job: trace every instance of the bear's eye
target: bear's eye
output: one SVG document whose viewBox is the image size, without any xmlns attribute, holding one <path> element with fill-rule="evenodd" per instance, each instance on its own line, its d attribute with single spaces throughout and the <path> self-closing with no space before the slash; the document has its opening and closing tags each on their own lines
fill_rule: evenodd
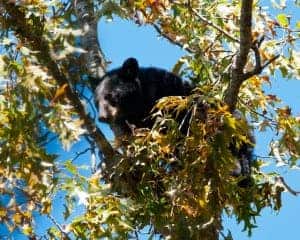
<svg viewBox="0 0 300 240">
<path fill-rule="evenodd" d="M 112 98 L 109 102 L 112 107 L 116 107 L 117 105 L 117 101 L 113 99 Z"/>
<path fill-rule="evenodd" d="M 110 92 L 108 95 L 107 93 L 104 97 L 105 100 L 110 101 L 112 99 L 112 95 Z"/>
<path fill-rule="evenodd" d="M 109 102 L 110 105 L 114 107 L 117 105 L 117 101 L 116 100 L 113 96 L 112 94 L 106 94 L 104 97 L 104 99 L 108 102 Z"/>
</svg>

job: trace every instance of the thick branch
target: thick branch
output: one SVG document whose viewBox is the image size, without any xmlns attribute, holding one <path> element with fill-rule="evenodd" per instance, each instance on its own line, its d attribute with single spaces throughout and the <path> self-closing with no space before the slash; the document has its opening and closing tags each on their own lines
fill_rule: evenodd
<svg viewBox="0 0 300 240">
<path fill-rule="evenodd" d="M 83 56 L 83 62 L 85 65 L 85 70 L 89 75 L 95 79 L 99 79 L 104 75 L 106 68 L 106 63 L 103 52 L 101 50 L 99 43 L 97 39 L 97 24 L 98 20 L 94 16 L 94 7 L 92 1 L 80 0 L 76 0 L 74 3 L 74 7 L 78 20 L 78 22 L 81 26 L 85 33 L 85 35 L 81 37 L 81 47 L 87 51 Z"/>
<path fill-rule="evenodd" d="M 36 56 L 41 63 L 45 65 L 48 69 L 50 74 L 55 78 L 59 85 L 67 84 L 69 86 L 69 82 L 67 78 L 64 74 L 60 69 L 57 63 L 51 58 L 49 46 L 47 41 L 43 38 L 42 33 L 37 30 L 42 29 L 41 25 L 37 27 L 38 23 L 36 20 L 35 26 L 30 25 L 25 17 L 24 12 L 20 11 L 18 7 L 13 4 L 7 3 L 2 3 L 10 17 L 6 19 L 7 23 L 16 33 L 20 38 L 20 39 L 29 44 L 32 49 L 37 52 Z M 110 144 L 106 139 L 104 135 L 96 126 L 93 120 L 88 115 L 85 111 L 85 109 L 78 95 L 69 87 L 66 90 L 66 94 L 71 103 L 74 107 L 81 119 L 83 119 L 86 128 L 89 134 L 94 140 L 105 156 L 105 163 L 107 166 L 111 166 L 114 164 L 114 160 L 115 152 Z"/>
<path fill-rule="evenodd" d="M 241 13 L 240 26 L 240 47 L 237 59 L 236 66 L 236 71 L 241 72 L 243 72 L 243 70 L 247 62 L 248 53 L 249 53 L 251 46 L 252 38 L 251 34 L 252 16 L 252 9 L 253 1 L 251 0 L 243 0 L 242 3 Z"/>
<path fill-rule="evenodd" d="M 225 97 L 224 99 L 225 103 L 229 106 L 230 111 L 234 111 L 236 107 L 237 100 L 239 91 L 241 85 L 245 79 L 244 74 L 244 68 L 247 62 L 248 55 L 251 48 L 251 43 L 252 39 L 251 34 L 252 10 L 253 0 L 243 0 L 241 8 L 240 31 L 240 46 L 239 51 L 234 61 L 232 68 L 231 76 L 231 80 L 227 89 L 225 93 Z"/>
</svg>

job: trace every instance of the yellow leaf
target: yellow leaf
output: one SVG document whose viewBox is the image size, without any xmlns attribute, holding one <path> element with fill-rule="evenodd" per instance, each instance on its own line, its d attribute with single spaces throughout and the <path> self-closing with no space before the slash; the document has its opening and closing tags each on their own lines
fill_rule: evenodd
<svg viewBox="0 0 300 240">
<path fill-rule="evenodd" d="M 32 227 L 28 224 L 24 224 L 22 229 L 24 234 L 27 235 L 27 236 L 32 234 L 33 232 L 33 231 Z"/>
<path fill-rule="evenodd" d="M 236 129 L 236 119 L 233 117 L 225 117 L 224 120 L 225 120 L 227 125 L 232 129 Z"/>
<path fill-rule="evenodd" d="M 33 173 L 30 175 L 30 177 L 28 183 L 29 183 L 29 187 L 30 185 L 31 187 L 36 185 L 36 184 L 40 183 L 40 181 L 38 177 L 38 176 Z"/>
<path fill-rule="evenodd" d="M 20 213 L 16 213 L 13 217 L 13 221 L 16 222 L 14 223 L 18 225 L 22 223 L 22 219 L 23 219 L 21 214 Z"/>
<path fill-rule="evenodd" d="M 185 211 L 187 215 L 191 216 L 196 217 L 197 213 L 191 206 L 187 205 L 182 205 L 181 208 Z"/>
<path fill-rule="evenodd" d="M 7 213 L 7 210 L 4 208 L 0 207 L 0 218 L 5 217 Z"/>
<path fill-rule="evenodd" d="M 42 207 L 41 212 L 44 214 L 49 214 L 51 211 L 51 207 L 52 207 L 50 199 L 43 199 L 42 202 Z"/>
<path fill-rule="evenodd" d="M 166 153 L 166 154 L 170 153 L 171 150 L 169 145 L 165 145 L 167 146 L 163 146 L 160 148 L 161 152 Z"/>
<path fill-rule="evenodd" d="M 206 208 L 207 204 L 207 202 L 202 199 L 199 199 L 199 204 L 201 208 Z"/>
<path fill-rule="evenodd" d="M 147 3 L 151 5 L 156 3 L 157 0 L 147 0 Z"/>
<path fill-rule="evenodd" d="M 67 90 L 68 84 L 64 83 L 66 84 L 64 84 L 57 89 L 55 95 L 52 100 L 51 103 L 52 106 L 54 103 L 55 102 L 63 96 L 65 95 Z"/>
</svg>

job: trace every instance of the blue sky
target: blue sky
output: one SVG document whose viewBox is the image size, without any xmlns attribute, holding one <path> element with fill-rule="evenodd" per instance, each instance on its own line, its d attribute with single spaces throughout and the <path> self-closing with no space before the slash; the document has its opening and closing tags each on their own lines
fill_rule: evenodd
<svg viewBox="0 0 300 240">
<path fill-rule="evenodd" d="M 108 22 L 102 19 L 99 25 L 99 40 L 107 60 L 113 62 L 109 65 L 109 69 L 120 66 L 126 58 L 131 57 L 137 58 L 141 66 L 154 66 L 170 70 L 181 56 L 186 53 L 178 47 L 173 45 L 166 40 L 159 37 L 156 31 L 151 26 L 138 26 L 131 22 L 122 20 L 115 18 L 113 22 Z M 300 197 L 295 197 L 288 193 L 283 193 L 283 207 L 279 213 L 273 211 L 269 209 L 264 210 L 262 216 L 256 220 L 258 228 L 254 230 L 251 239 L 258 240 L 277 240 L 286 239 L 293 240 L 299 239 L 299 234 L 298 227 L 300 223 Z M 271 94 L 278 94 L 286 104 L 292 105 L 293 114 L 300 116 L 300 81 L 292 80 L 285 81 L 278 76 L 272 80 L 272 86 L 266 87 L 266 91 Z M 230 219 L 224 216 L 224 227 L 230 229 L 235 240 L 249 240 L 246 233 L 242 231 L 243 226 L 236 223 L 235 219 Z M 267 156 L 269 150 L 267 144 L 272 137 L 271 133 L 265 132 L 256 136 L 257 145 L 255 151 L 257 155 Z M 283 168 L 279 170 L 293 189 L 300 190 L 300 174 L 299 170 L 288 170 Z M 72 158 L 74 151 L 85 148 L 85 143 L 80 142 L 74 146 L 70 152 L 64 155 L 62 160 Z M 108 127 L 101 123 L 101 128 L 110 140 L 112 138 L 112 134 Z M 37 226 L 41 232 L 49 224 L 44 221 L 37 221 Z M 56 142 L 50 148 L 56 153 L 62 149 Z M 58 196 L 55 200 L 54 206 L 58 206 L 62 196 Z M 90 156 L 85 156 L 75 163 L 81 164 Z M 61 213 L 64 209 L 55 207 L 56 214 Z M 15 239 L 21 240 L 26 238 L 16 234 Z M 291 9 L 289 13 L 296 15 L 295 9 Z M 60 222 L 63 222 L 62 216 L 58 216 Z"/>
<path fill-rule="evenodd" d="M 149 26 L 138 26 L 131 22 L 122 20 L 116 18 L 111 23 L 101 19 L 99 26 L 99 41 L 107 59 L 112 62 L 109 66 L 110 69 L 120 66 L 126 58 L 131 57 L 137 58 L 141 66 L 155 66 L 171 70 L 180 56 L 184 55 L 184 51 L 178 47 L 173 45 L 166 40 L 159 37 L 156 31 Z M 258 228 L 254 230 L 251 239 L 260 240 L 260 239 L 269 240 L 290 239 L 288 240 L 299 239 L 298 225 L 300 221 L 300 198 L 287 193 L 283 193 L 283 207 L 279 213 L 273 211 L 269 209 L 264 210 L 262 216 L 257 219 Z M 266 92 L 277 94 L 283 99 L 285 103 L 291 105 L 295 115 L 300 115 L 300 82 L 293 80 L 287 81 L 277 77 L 272 80 L 272 87 L 266 87 Z M 236 223 L 235 219 L 224 218 L 225 231 L 228 227 L 232 232 L 234 239 L 243 240 L 249 239 L 246 233 L 242 231 L 243 226 Z M 269 151 L 267 144 L 272 137 L 270 133 L 266 132 L 258 135 L 256 141 L 257 141 L 256 154 L 266 157 Z M 295 189 L 300 189 L 300 174 L 299 170 L 289 171 L 282 169 L 280 171 L 290 185 Z M 106 127 L 101 126 L 105 133 L 110 135 Z"/>
<path fill-rule="evenodd" d="M 178 47 L 173 45 L 166 40 L 159 37 L 156 31 L 151 26 L 138 26 L 131 22 L 122 20 L 116 18 L 111 23 L 101 19 L 99 26 L 99 40 L 107 60 L 112 62 L 107 70 L 120 66 L 126 58 L 131 57 L 137 58 L 141 66 L 154 66 L 170 70 L 181 56 L 186 53 Z M 264 210 L 261 217 L 256 219 L 258 228 L 254 229 L 253 234 L 251 238 L 247 237 L 246 233 L 242 232 L 243 226 L 237 224 L 234 218 L 224 217 L 224 231 L 229 227 L 235 240 L 247 240 L 251 239 L 258 240 L 279 240 L 284 239 L 295 240 L 299 238 L 298 226 L 300 222 L 300 197 L 295 197 L 288 193 L 283 193 L 283 207 L 279 213 L 273 211 L 269 209 Z M 272 80 L 272 85 L 264 90 L 270 94 L 278 94 L 286 104 L 292 105 L 293 114 L 300 116 L 300 81 L 291 80 L 285 81 L 278 76 Z M 256 136 L 257 145 L 255 151 L 257 155 L 263 156 L 267 156 L 269 150 L 267 144 L 273 136 L 267 131 Z M 300 174 L 299 170 L 294 170 L 280 169 L 280 171 L 288 183 L 296 190 L 300 190 Z M 86 144 L 81 142 L 72 147 L 69 153 L 63 155 L 61 160 L 69 159 L 73 157 L 75 152 L 85 148 Z M 59 207 L 62 196 L 58 196 L 54 201 L 55 209 L 54 213 L 58 218 L 58 222 L 63 222 L 63 217 L 58 215 L 62 213 L 63 209 Z M 112 139 L 112 134 L 107 125 L 101 124 L 99 125 L 109 139 Z M 37 227 L 42 232 L 48 226 L 49 222 L 37 220 Z M 60 144 L 54 143 L 48 148 L 56 152 L 61 151 Z M 85 155 L 75 163 L 80 164 L 86 164 L 86 159 L 90 159 L 89 155 Z M 16 235 L 15 240 L 27 239 Z M 292 15 L 297 13 L 291 10 Z"/>
</svg>

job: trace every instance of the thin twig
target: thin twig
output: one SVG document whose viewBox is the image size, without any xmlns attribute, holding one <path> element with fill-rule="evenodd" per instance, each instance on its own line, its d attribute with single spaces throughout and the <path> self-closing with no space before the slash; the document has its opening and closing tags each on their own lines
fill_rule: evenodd
<svg viewBox="0 0 300 240">
<path fill-rule="evenodd" d="M 168 34 L 163 32 L 161 28 L 156 24 L 155 23 L 151 23 L 151 24 L 158 33 L 163 37 L 169 41 L 173 44 L 180 47 L 181 48 L 185 50 L 190 53 L 195 53 L 195 50 L 192 49 L 188 47 L 184 46 L 184 44 L 183 44 L 178 41 L 177 41 L 169 36 Z"/>
<path fill-rule="evenodd" d="M 52 215 L 49 214 L 47 215 L 48 217 L 52 222 L 59 230 L 64 236 L 66 239 L 71 240 L 71 239 L 68 235 L 68 234 L 63 228 L 56 220 Z"/>
<path fill-rule="evenodd" d="M 256 55 L 255 59 L 256 57 L 256 64 L 255 68 L 251 71 L 244 74 L 243 79 L 244 80 L 246 80 L 253 76 L 260 74 L 263 70 L 265 68 L 270 64 L 276 60 L 281 56 L 279 55 L 277 55 L 267 61 L 262 65 L 260 64 L 261 60 L 260 55 L 258 58 Z"/>
<path fill-rule="evenodd" d="M 263 156 L 255 154 L 253 154 L 253 157 L 256 159 L 260 158 L 263 159 L 274 159 L 274 157 L 272 156 Z"/>
<path fill-rule="evenodd" d="M 276 183 L 278 183 L 284 187 L 284 189 L 291 193 L 292 195 L 296 196 L 300 194 L 300 191 L 296 191 L 294 190 L 287 184 L 282 176 L 279 176 L 275 178 Z"/>
<path fill-rule="evenodd" d="M 71 162 L 73 162 L 77 160 L 80 156 L 86 153 L 87 153 L 87 152 L 92 150 L 92 148 L 88 148 L 80 152 L 76 152 L 76 156 L 73 158 Z"/>
<path fill-rule="evenodd" d="M 58 228 L 60 232 L 64 235 L 65 239 L 71 240 L 71 239 L 68 235 L 68 234 L 63 228 L 56 220 L 52 215 L 48 214 L 47 215 L 48 217 L 54 225 Z M 29 200 L 33 202 L 40 208 L 44 207 L 42 206 L 44 205 L 39 202 L 37 202 L 35 198 L 32 197 L 29 193 L 25 191 L 23 185 L 22 187 L 16 186 L 13 187 L 17 189 L 20 191 L 25 195 L 27 199 L 31 199 Z"/>
<path fill-rule="evenodd" d="M 240 103 L 242 103 L 244 106 L 248 107 L 248 110 L 253 113 L 259 116 L 260 116 L 268 121 L 275 126 L 277 126 L 277 122 L 272 119 L 273 118 L 268 117 L 263 114 L 258 112 L 255 110 L 251 108 L 249 108 L 249 106 L 240 98 L 238 98 Z"/>
<path fill-rule="evenodd" d="M 224 35 L 231 40 L 238 43 L 240 42 L 239 39 L 238 39 L 234 37 L 229 33 L 225 31 L 220 27 L 200 14 L 194 9 L 190 7 L 189 9 L 203 22 L 212 27 Z"/>
<path fill-rule="evenodd" d="M 56 136 L 53 136 L 49 139 L 47 139 L 38 146 L 43 147 L 44 147 L 52 142 L 58 138 L 58 135 L 54 135 Z"/>
<path fill-rule="evenodd" d="M 279 55 L 277 55 L 275 56 L 266 62 L 262 67 L 262 69 L 263 69 L 276 60 L 281 56 Z"/>
<path fill-rule="evenodd" d="M 91 113 L 90 114 L 91 118 L 95 120 L 97 116 L 97 110 L 96 110 L 94 105 L 93 102 L 94 97 L 93 96 L 89 97 L 84 95 L 85 94 L 80 93 L 80 95 L 79 96 L 84 99 L 85 99 L 90 108 L 89 109 L 93 112 Z M 89 90 L 91 90 L 90 87 Z"/>
</svg>

